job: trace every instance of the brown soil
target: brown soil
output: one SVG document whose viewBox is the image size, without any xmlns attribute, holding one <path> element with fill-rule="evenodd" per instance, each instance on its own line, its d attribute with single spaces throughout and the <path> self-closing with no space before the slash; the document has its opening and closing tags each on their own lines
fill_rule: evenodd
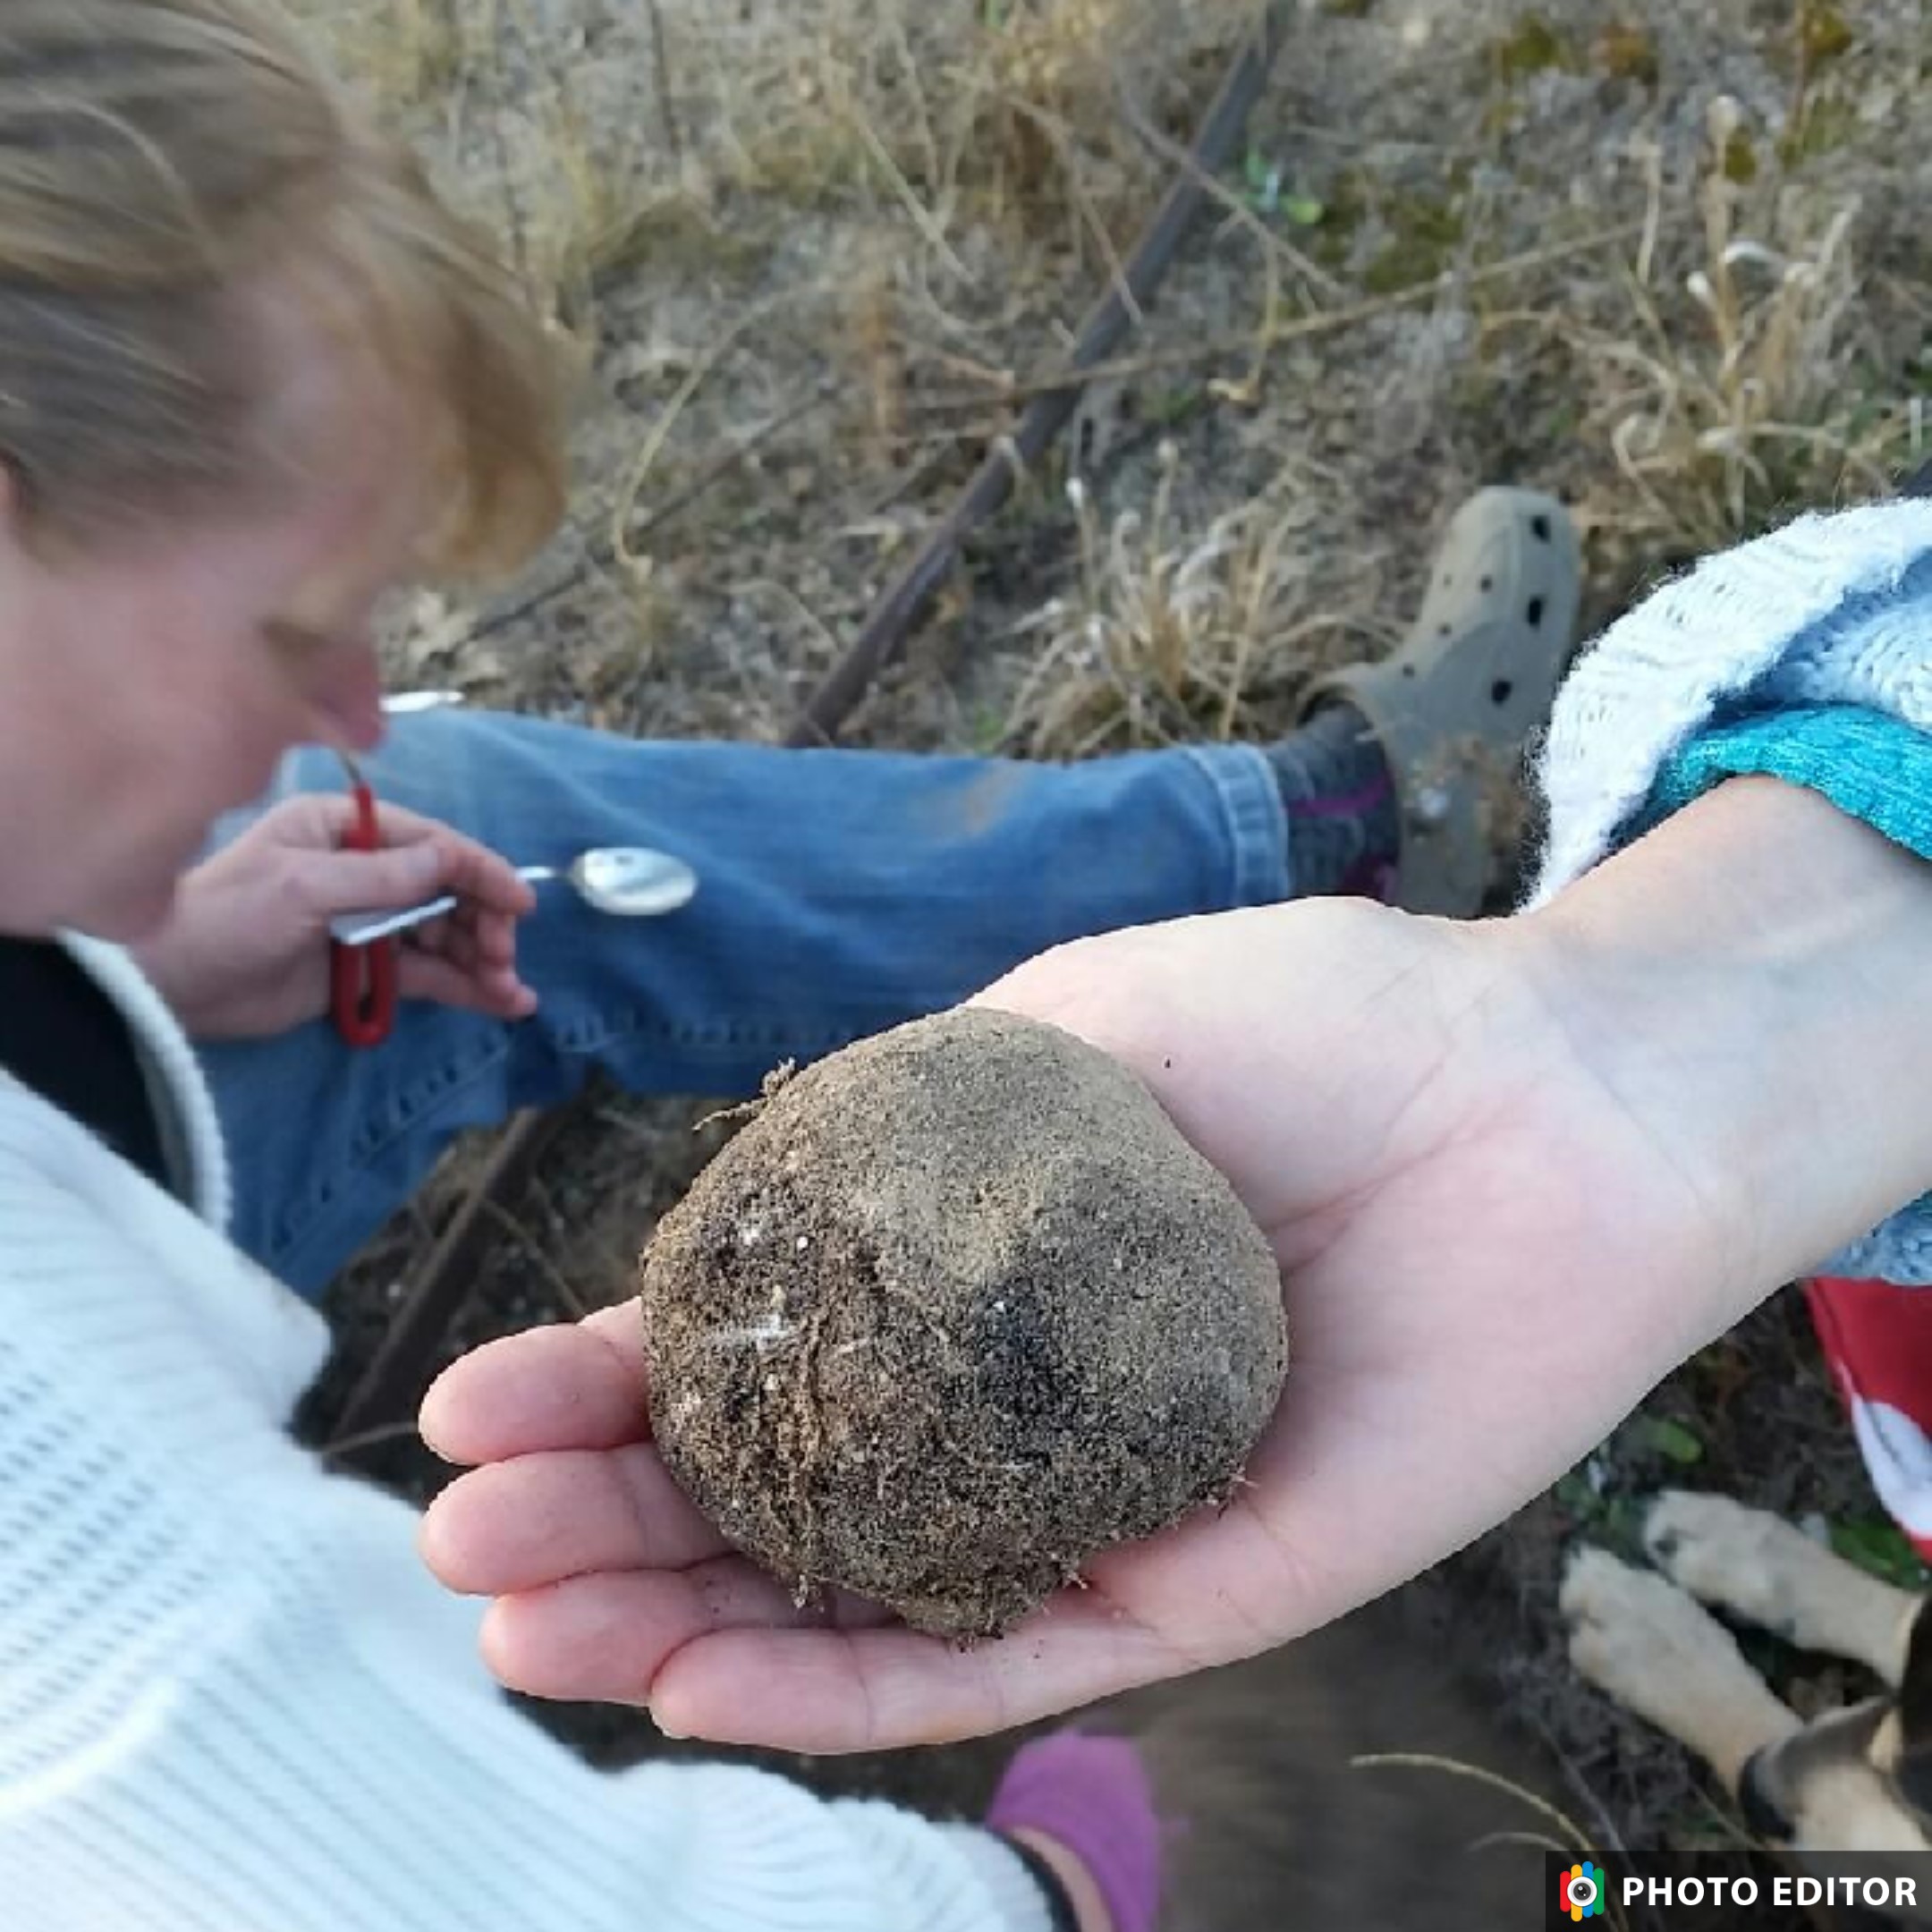
<svg viewBox="0 0 1932 1932">
<path fill-rule="evenodd" d="M 910 1024 L 849 1048 L 781 1084 L 657 1230 L 642 1273 L 654 1432 L 668 1468 L 727 1536 L 805 1594 L 827 1581 L 890 1606 L 918 1629 L 958 1637 L 996 1635 L 1072 1580 L 1095 1549 L 1150 1533 L 1204 1502 L 1224 1499 L 1279 1396 L 1285 1356 L 1279 1280 L 1268 1245 L 1223 1180 L 1180 1136 L 1147 1089 L 1115 1061 L 1057 1028 L 994 1011 L 968 1009 Z"/>
</svg>

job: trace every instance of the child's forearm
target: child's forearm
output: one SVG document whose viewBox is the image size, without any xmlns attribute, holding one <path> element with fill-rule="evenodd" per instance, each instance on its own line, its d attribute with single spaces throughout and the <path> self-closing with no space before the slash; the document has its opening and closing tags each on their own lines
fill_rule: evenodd
<svg viewBox="0 0 1932 1932">
<path fill-rule="evenodd" d="M 1507 944 L 1520 946 L 1582 1061 L 1678 1170 L 1709 1237 L 1712 1306 L 1727 1319 L 1932 1187 L 1932 868 L 1816 795 L 1772 779 L 1729 782 L 1521 921 Z"/>
</svg>

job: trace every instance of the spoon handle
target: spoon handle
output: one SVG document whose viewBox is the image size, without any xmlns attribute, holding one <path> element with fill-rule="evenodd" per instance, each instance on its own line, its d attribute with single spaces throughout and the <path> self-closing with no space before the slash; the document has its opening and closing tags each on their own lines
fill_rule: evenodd
<svg viewBox="0 0 1932 1932">
<path fill-rule="evenodd" d="M 408 908 L 352 911 L 335 916 L 329 923 L 329 936 L 339 944 L 352 947 L 366 945 L 452 911 L 461 902 L 456 895 L 444 895 Z M 533 884 L 564 876 L 558 867 L 535 865 L 517 868 L 518 876 Z"/>
</svg>

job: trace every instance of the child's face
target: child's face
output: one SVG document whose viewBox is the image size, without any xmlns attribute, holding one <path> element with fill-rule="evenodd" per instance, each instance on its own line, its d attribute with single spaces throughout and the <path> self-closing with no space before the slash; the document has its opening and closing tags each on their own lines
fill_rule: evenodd
<svg viewBox="0 0 1932 1932">
<path fill-rule="evenodd" d="M 301 478 L 266 490 L 263 503 L 170 529 L 152 522 L 77 554 L 31 546 L 13 514 L 0 520 L 0 930 L 35 935 L 66 926 L 124 941 L 150 931 L 167 917 L 179 876 L 196 858 L 216 818 L 260 795 L 284 751 L 306 741 L 369 750 L 383 734 L 371 614 L 382 592 L 408 575 L 421 514 L 404 414 L 366 377 L 352 378 L 311 332 L 268 408 L 278 446 L 312 452 Z"/>
</svg>

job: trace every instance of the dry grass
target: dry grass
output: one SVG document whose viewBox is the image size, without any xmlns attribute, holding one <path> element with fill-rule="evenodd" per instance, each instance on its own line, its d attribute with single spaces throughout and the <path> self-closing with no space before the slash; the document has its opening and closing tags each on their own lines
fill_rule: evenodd
<svg viewBox="0 0 1932 1932">
<path fill-rule="evenodd" d="M 1674 288 L 1661 284 L 1649 242 L 1626 273 L 1631 326 L 1627 335 L 1588 327 L 1574 336 L 1579 376 L 1590 385 L 1592 432 L 1600 436 L 1630 494 L 1622 515 L 1626 535 L 1640 545 L 1700 551 L 1722 547 L 1758 528 L 1780 507 L 1884 493 L 1918 450 L 1921 414 L 1915 396 L 1873 401 L 1845 378 L 1860 351 L 1862 289 L 1852 237 L 1859 209 L 1852 201 L 1784 218 L 1731 176 L 1741 118 L 1735 103 L 1723 97 L 1712 103 L 1707 163 L 1695 199 L 1703 258 Z M 1652 179 L 1652 235 L 1661 210 L 1662 186 Z"/>
<path fill-rule="evenodd" d="M 1175 516 L 1173 499 L 1181 455 L 1175 444 L 1164 440 L 1158 453 L 1159 480 L 1148 513 L 1126 508 L 1104 528 L 1088 487 L 1076 476 L 1066 486 L 1078 524 L 1079 578 L 1072 592 L 1052 599 L 1015 628 L 1037 640 L 1030 667 L 1013 702 L 1004 737 L 1009 748 L 1030 756 L 1078 758 L 1147 746 L 1257 736 L 1265 719 L 1279 728 L 1284 699 L 1319 665 L 1347 621 L 1309 602 L 1309 547 L 1317 518 L 1315 480 L 1298 471 L 1287 471 L 1267 492 L 1191 530 Z"/>
</svg>

